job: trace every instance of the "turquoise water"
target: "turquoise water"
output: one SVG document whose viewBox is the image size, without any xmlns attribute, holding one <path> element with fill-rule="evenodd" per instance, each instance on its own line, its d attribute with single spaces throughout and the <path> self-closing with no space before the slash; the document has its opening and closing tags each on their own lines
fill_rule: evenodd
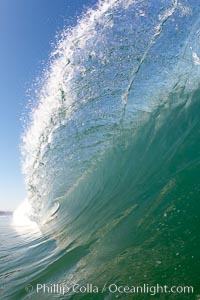
<svg viewBox="0 0 200 300">
<path fill-rule="evenodd" d="M 0 217 L 0 250 L 1 294 L 4 299 L 154 299 L 197 299 L 200 292 L 200 241 L 199 228 L 200 222 L 199 209 L 200 173 L 199 168 L 200 146 L 199 135 L 200 127 L 199 108 L 200 92 L 200 31 L 199 21 L 200 5 L 195 1 L 122 1 L 104 1 L 81 17 L 76 27 L 66 30 L 60 38 L 40 85 L 41 89 L 37 96 L 37 102 L 33 107 L 23 138 L 22 150 L 24 175 L 27 192 L 26 204 L 18 209 L 14 216 L 14 221 L 9 217 Z M 157 293 L 153 296 L 143 293 L 134 294 L 110 293 L 107 287 L 102 294 L 103 285 L 115 284 L 122 286 L 143 285 L 193 286 L 195 292 L 188 294 Z M 76 293 L 70 292 L 65 294 L 37 292 L 37 284 L 58 284 L 67 286 L 92 284 L 99 288 L 99 293 Z"/>
</svg>

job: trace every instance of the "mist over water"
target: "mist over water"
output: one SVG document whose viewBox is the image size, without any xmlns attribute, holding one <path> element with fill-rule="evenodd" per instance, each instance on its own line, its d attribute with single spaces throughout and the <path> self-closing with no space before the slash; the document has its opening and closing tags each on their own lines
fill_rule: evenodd
<svg viewBox="0 0 200 300">
<path fill-rule="evenodd" d="M 20 232 L 13 228 L 16 232 L 12 245 L 0 252 L 8 252 L 9 265 L 4 258 L 0 262 L 2 283 L 12 285 L 12 289 L 4 289 L 4 299 L 26 299 L 27 293 L 24 287 L 29 283 L 34 287 L 38 283 L 80 284 L 92 283 L 102 287 L 107 282 L 125 285 L 159 284 L 166 285 L 190 285 L 194 287 L 195 294 L 157 295 L 157 299 L 197 299 L 200 279 L 199 192 L 199 157 L 200 151 L 199 133 L 200 67 L 200 28 L 199 24 L 200 6 L 196 1 L 161 0 L 157 1 L 104 0 L 79 18 L 77 26 L 64 31 L 51 58 L 51 63 L 42 79 L 43 84 L 37 100 L 37 105 L 32 108 L 29 124 L 23 136 L 22 153 L 28 206 L 18 211 L 19 220 L 22 213 L 38 226 L 37 232 Z M 64 298 L 60 295 L 38 295 L 31 291 L 29 296 L 34 299 L 112 299 L 116 296 L 108 293 L 93 295 L 70 294 Z M 149 295 L 126 295 L 126 299 L 149 299 Z M 124 295 L 117 294 L 119 299 L 124 299 Z"/>
</svg>

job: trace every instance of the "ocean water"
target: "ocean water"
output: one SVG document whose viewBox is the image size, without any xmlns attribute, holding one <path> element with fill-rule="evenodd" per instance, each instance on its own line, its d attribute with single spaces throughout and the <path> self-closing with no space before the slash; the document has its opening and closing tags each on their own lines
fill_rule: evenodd
<svg viewBox="0 0 200 300">
<path fill-rule="evenodd" d="M 146 0 L 103 0 L 80 17 L 77 25 L 64 31 L 60 37 L 38 88 L 36 100 L 33 104 L 23 137 L 22 145 L 23 169 L 28 197 L 11 217 L 0 217 L 0 299 L 142 299 L 177 299 L 186 300 L 199 299 L 200 289 L 200 204 L 199 200 L 200 190 L 200 33 L 200 4 L 195 0 Z M 193 286 L 193 293 L 157 293 L 153 296 L 148 293 L 111 293 L 108 288 L 109 284 L 124 286 L 150 285 Z M 99 289 L 98 293 L 89 291 L 76 293 L 71 290 L 64 295 L 57 290 L 37 292 L 37 284 L 67 286 L 91 284 Z"/>
</svg>

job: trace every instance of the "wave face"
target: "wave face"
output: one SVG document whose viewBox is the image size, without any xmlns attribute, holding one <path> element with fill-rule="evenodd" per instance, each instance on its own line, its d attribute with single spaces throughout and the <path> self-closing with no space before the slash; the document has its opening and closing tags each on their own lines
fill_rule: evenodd
<svg viewBox="0 0 200 300">
<path fill-rule="evenodd" d="M 42 81 L 42 87 L 38 95 L 37 105 L 32 109 L 29 125 L 23 137 L 23 171 L 25 175 L 28 201 L 32 208 L 31 218 L 38 223 L 42 231 L 48 231 L 56 243 L 56 260 L 53 251 L 48 256 L 48 267 L 36 272 L 32 271 L 32 281 L 52 282 L 52 278 L 64 283 L 77 281 L 101 284 L 108 281 L 126 283 L 131 280 L 135 283 L 152 282 L 193 285 L 198 290 L 200 259 L 199 249 L 200 241 L 198 229 L 199 223 L 199 163 L 200 145 L 199 141 L 200 57 L 200 7 L 197 1 L 160 0 L 156 1 L 126 0 L 106 0 L 100 2 L 81 17 L 75 27 L 64 31 L 51 58 L 51 62 Z M 191 295 L 181 295 L 182 299 L 190 299 Z M 72 295 L 72 299 L 81 299 L 80 295 Z M 149 299 L 144 294 L 136 299 Z"/>
</svg>

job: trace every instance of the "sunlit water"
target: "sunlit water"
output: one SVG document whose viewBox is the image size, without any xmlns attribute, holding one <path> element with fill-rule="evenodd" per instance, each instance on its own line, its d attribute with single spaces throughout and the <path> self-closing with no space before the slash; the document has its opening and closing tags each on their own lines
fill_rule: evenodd
<svg viewBox="0 0 200 300">
<path fill-rule="evenodd" d="M 106 0 L 80 18 L 76 27 L 64 31 L 51 58 L 51 62 L 40 84 L 42 88 L 37 95 L 37 103 L 32 110 L 22 143 L 23 169 L 27 194 L 27 199 L 14 214 L 14 218 L 0 217 L 0 252 L 1 294 L 4 299 L 116 299 L 124 299 L 125 295 L 105 293 L 95 294 L 69 294 L 64 296 L 58 293 L 36 293 L 36 286 L 41 283 L 71 285 L 75 283 L 85 284 L 90 283 L 102 287 L 106 282 L 127 285 L 158 284 L 166 285 L 190 285 L 194 287 L 194 294 L 156 295 L 155 299 L 167 299 L 194 300 L 200 292 L 200 241 L 199 228 L 200 222 L 199 183 L 200 131 L 200 6 L 197 1 L 160 0 L 156 1 Z M 149 299 L 149 295 L 127 295 L 126 299 Z"/>
</svg>

